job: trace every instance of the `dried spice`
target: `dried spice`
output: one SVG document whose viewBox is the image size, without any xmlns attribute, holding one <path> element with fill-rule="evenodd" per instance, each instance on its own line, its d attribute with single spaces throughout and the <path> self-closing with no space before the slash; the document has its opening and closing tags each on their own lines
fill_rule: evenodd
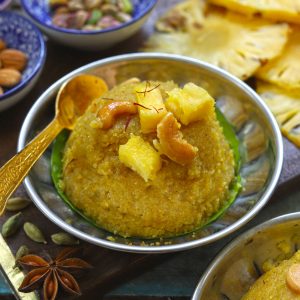
<svg viewBox="0 0 300 300">
<path fill-rule="evenodd" d="M 54 260 L 48 260 L 36 255 L 27 255 L 22 257 L 18 261 L 21 265 L 33 268 L 25 277 L 18 290 L 21 292 L 28 293 L 40 288 L 43 284 L 43 295 L 45 300 L 49 299 L 53 300 L 56 298 L 59 286 L 63 287 L 65 291 L 75 295 L 80 295 L 81 293 L 80 288 L 75 278 L 70 273 L 70 271 L 88 269 L 92 267 L 90 264 L 79 258 L 67 258 L 77 250 L 76 248 L 64 248 Z"/>
<path fill-rule="evenodd" d="M 27 236 L 32 240 L 38 243 L 42 243 L 47 244 L 47 242 L 42 232 L 37 226 L 32 223 L 28 222 L 26 222 L 23 227 L 24 230 Z"/>
<path fill-rule="evenodd" d="M 63 245 L 68 246 L 77 245 L 79 244 L 79 240 L 75 238 L 71 235 L 65 232 L 61 232 L 51 235 L 51 238 L 54 243 L 58 245 Z"/>
<path fill-rule="evenodd" d="M 12 216 L 3 224 L 1 233 L 4 238 L 6 238 L 12 235 L 17 232 L 17 230 L 21 227 L 22 221 L 22 213 L 20 212 Z"/>
<path fill-rule="evenodd" d="M 29 254 L 29 250 L 27 246 L 26 245 L 22 245 L 17 251 L 15 257 L 15 262 L 16 260 L 14 267 L 14 268 L 18 266 L 18 260 L 22 257 Z"/>
<path fill-rule="evenodd" d="M 23 209 L 27 207 L 32 202 L 29 199 L 21 197 L 13 197 L 9 199 L 8 198 L 6 209 L 8 211 L 18 211 Z"/>
</svg>

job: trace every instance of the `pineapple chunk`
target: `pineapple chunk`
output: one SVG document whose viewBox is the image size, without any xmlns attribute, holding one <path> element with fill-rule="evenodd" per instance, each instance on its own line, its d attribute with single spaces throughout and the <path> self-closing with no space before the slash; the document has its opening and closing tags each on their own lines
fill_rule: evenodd
<svg viewBox="0 0 300 300">
<path fill-rule="evenodd" d="M 150 179 L 152 180 L 155 179 L 157 173 L 161 167 L 161 159 L 159 153 L 154 150 L 154 149 L 148 142 L 144 141 L 142 137 L 136 136 L 132 134 L 130 138 L 127 143 L 119 147 L 119 160 L 134 171 L 138 173 L 146 182 Z"/>
<path fill-rule="evenodd" d="M 141 132 L 146 133 L 155 132 L 157 125 L 160 121 L 167 113 L 163 100 L 160 90 L 153 85 L 147 84 L 144 82 L 135 87 L 138 104 L 142 105 L 138 107 L 139 114 L 141 127 Z M 150 92 L 142 93 L 146 90 Z"/>
<path fill-rule="evenodd" d="M 187 125 L 192 122 L 198 121 L 202 119 L 213 111 L 214 107 L 214 99 L 209 95 L 207 91 L 200 87 L 192 83 L 187 83 L 183 89 L 175 88 L 168 93 L 169 97 L 167 99 L 165 104 L 168 110 L 171 111 L 182 124 Z"/>
</svg>

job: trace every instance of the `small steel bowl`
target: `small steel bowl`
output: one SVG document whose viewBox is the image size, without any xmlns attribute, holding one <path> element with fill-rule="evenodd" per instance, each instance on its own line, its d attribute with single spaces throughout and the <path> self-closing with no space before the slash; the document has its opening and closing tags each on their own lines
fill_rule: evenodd
<svg viewBox="0 0 300 300">
<path fill-rule="evenodd" d="M 249 230 L 238 237 L 225 247 L 210 264 L 199 282 L 191 300 L 240 300 L 257 278 L 261 275 L 264 263 L 270 261 L 279 261 L 290 258 L 300 247 L 300 213 L 293 213 L 280 216 L 265 222 Z"/>
<path fill-rule="evenodd" d="M 52 183 L 50 175 L 50 164 L 51 146 L 34 167 L 25 181 L 25 187 L 37 207 L 52 221 L 66 231 L 82 239 L 97 245 L 121 251 L 145 253 L 158 253 L 184 250 L 213 242 L 233 232 L 245 224 L 256 215 L 259 210 L 266 204 L 276 185 L 280 174 L 283 158 L 283 150 L 281 134 L 274 118 L 264 103 L 254 91 L 244 83 L 223 70 L 206 63 L 183 56 L 155 53 L 145 54 L 128 54 L 105 59 L 89 64 L 74 71 L 62 78 L 45 91 L 32 107 L 25 120 L 19 137 L 18 150 L 22 149 L 30 139 L 54 117 L 54 103 L 57 92 L 62 83 L 73 76 L 82 73 L 91 73 L 102 77 L 112 87 L 119 83 L 132 77 L 138 77 L 144 80 L 158 80 L 163 81 L 172 80 L 181 85 L 189 82 L 193 82 L 207 89 L 217 101 L 217 105 L 234 127 L 240 142 L 240 151 L 242 158 L 240 173 L 243 179 L 243 190 L 234 203 L 221 218 L 202 229 L 180 236 L 164 239 L 152 240 L 125 238 L 92 226 L 86 222 L 69 208 L 59 197 Z"/>
</svg>

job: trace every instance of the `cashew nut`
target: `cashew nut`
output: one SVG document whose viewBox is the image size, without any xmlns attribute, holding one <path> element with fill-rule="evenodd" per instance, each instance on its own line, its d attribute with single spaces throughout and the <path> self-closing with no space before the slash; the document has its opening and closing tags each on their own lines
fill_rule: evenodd
<svg viewBox="0 0 300 300">
<path fill-rule="evenodd" d="M 294 292 L 298 294 L 300 294 L 300 264 L 298 263 L 299 264 L 294 264 L 290 266 L 287 273 L 286 280 L 287 286 Z"/>
<path fill-rule="evenodd" d="M 114 124 L 117 117 L 121 115 L 130 114 L 130 115 L 135 114 L 139 111 L 134 103 L 127 101 L 116 101 L 118 102 L 113 102 L 101 108 L 98 113 L 98 117 L 101 119 L 102 123 L 102 129 L 107 129 L 111 128 Z"/>
<path fill-rule="evenodd" d="M 189 164 L 195 157 L 199 148 L 193 146 L 183 139 L 182 131 L 181 133 L 180 128 L 180 123 L 176 119 L 173 114 L 169 112 L 164 117 L 157 126 L 157 135 L 159 139 L 159 144 L 157 143 L 154 144 L 159 151 L 167 156 L 172 160 L 179 164 L 184 165 Z"/>
</svg>

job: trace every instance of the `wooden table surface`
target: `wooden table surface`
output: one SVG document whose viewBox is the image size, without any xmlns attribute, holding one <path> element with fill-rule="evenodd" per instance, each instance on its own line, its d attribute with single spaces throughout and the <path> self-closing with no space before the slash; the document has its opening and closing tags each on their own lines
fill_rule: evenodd
<svg viewBox="0 0 300 300">
<path fill-rule="evenodd" d="M 53 83 L 67 73 L 90 62 L 114 55 L 132 52 L 137 52 L 142 45 L 144 40 L 153 32 L 153 25 L 158 16 L 170 6 L 179 1 L 171 0 L 159 1 L 150 18 L 144 26 L 136 35 L 112 48 L 103 52 L 85 52 L 76 50 L 61 46 L 50 41 L 47 41 L 47 60 L 40 78 L 38 82 L 31 92 L 20 102 L 10 109 L 0 113 L 0 166 L 16 153 L 17 141 L 21 126 L 26 115 L 37 98 Z M 284 185 L 292 179 L 298 176 L 300 172 L 300 150 L 286 140 L 284 140 L 284 165 L 280 181 L 280 185 Z M 17 192 L 18 195 L 24 195 L 25 191 L 21 186 Z M 34 209 L 37 216 L 41 214 L 35 207 Z M 149 299 L 148 297 L 144 297 L 139 296 L 139 299 Z M 155 299 L 172 299 L 168 297 Z M 108 251 L 107 255 L 110 256 L 112 252 Z"/>
</svg>

